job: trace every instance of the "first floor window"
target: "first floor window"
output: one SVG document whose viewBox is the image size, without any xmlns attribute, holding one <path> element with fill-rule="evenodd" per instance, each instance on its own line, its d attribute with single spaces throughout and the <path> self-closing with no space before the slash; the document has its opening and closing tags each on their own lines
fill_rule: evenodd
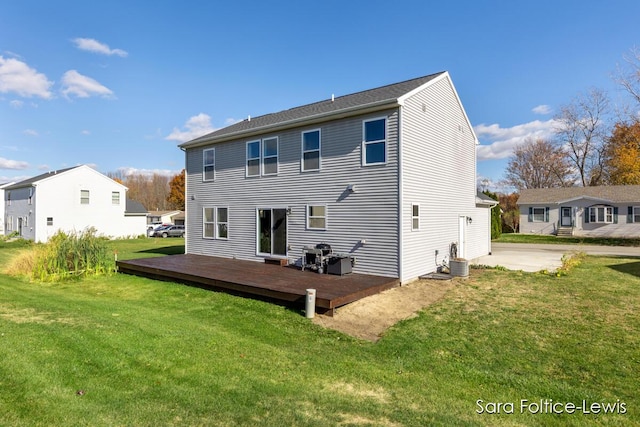
<svg viewBox="0 0 640 427">
<path fill-rule="evenodd" d="M 589 222 L 598 223 L 613 223 L 613 208 L 604 206 L 599 206 L 595 207 L 589 207 Z"/>
<path fill-rule="evenodd" d="M 419 225 L 420 216 L 419 211 L 420 209 L 418 204 L 413 204 L 412 207 L 412 230 L 414 231 L 419 230 L 420 226 Z"/>
<path fill-rule="evenodd" d="M 8 215 L 6 225 L 6 230 L 9 231 L 13 231 L 13 217 Z"/>
<path fill-rule="evenodd" d="M 47 226 L 53 226 L 53 217 L 48 217 L 46 218 L 47 224 Z"/>
<path fill-rule="evenodd" d="M 203 209 L 203 237 L 211 239 L 228 239 L 228 207 L 207 207 Z"/>
<path fill-rule="evenodd" d="M 363 154 L 362 165 L 373 165 L 386 163 L 386 118 L 380 118 L 363 122 L 363 147 L 362 145 Z"/>
<path fill-rule="evenodd" d="M 533 222 L 545 222 L 546 217 L 545 212 L 545 208 L 543 207 L 535 207 L 533 208 L 532 209 L 532 218 Z"/>
<path fill-rule="evenodd" d="M 225 208 L 220 207 L 216 209 L 216 238 L 221 239 L 228 239 L 228 208 L 224 207 Z"/>
<path fill-rule="evenodd" d="M 89 190 L 81 190 L 80 201 L 81 204 L 89 204 L 90 198 L 90 194 Z"/>
<path fill-rule="evenodd" d="M 327 211 L 326 206 L 322 205 L 308 205 L 307 208 L 307 228 L 314 230 L 326 230 L 327 226 Z"/>
<path fill-rule="evenodd" d="M 640 206 L 635 206 L 637 207 L 633 207 L 633 222 L 636 223 L 640 223 Z"/>
</svg>

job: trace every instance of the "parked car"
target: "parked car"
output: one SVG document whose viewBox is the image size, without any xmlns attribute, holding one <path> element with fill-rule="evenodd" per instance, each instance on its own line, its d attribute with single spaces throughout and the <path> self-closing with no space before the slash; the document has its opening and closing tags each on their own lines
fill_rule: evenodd
<svg viewBox="0 0 640 427">
<path fill-rule="evenodd" d="M 160 222 L 155 222 L 153 223 L 148 223 L 147 226 L 147 234 L 148 236 L 152 236 L 154 231 L 158 228 L 163 226 L 172 225 L 170 224 L 164 224 Z"/>
<path fill-rule="evenodd" d="M 155 229 L 153 233 L 153 237 L 161 237 L 165 238 L 170 237 L 184 237 L 185 233 L 185 227 L 182 225 L 170 225 L 164 226 Z"/>
</svg>

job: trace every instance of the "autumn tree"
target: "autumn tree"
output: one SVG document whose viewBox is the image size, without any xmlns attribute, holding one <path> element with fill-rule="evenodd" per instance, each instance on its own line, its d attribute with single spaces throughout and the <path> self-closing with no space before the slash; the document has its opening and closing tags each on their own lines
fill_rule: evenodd
<svg viewBox="0 0 640 427">
<path fill-rule="evenodd" d="M 499 205 L 502 212 L 502 231 L 505 232 L 514 233 L 518 232 L 520 215 L 519 208 L 517 205 L 519 194 L 515 192 L 508 194 L 499 194 L 498 197 Z"/>
<path fill-rule="evenodd" d="M 556 123 L 555 133 L 557 145 L 563 150 L 577 172 L 582 186 L 594 186 L 604 183 L 604 151 L 607 132 L 606 128 L 607 124 L 606 119 L 609 112 L 609 101 L 607 95 L 599 89 L 592 89 L 587 92 L 576 97 L 571 103 L 562 107 L 554 119 Z"/>
<path fill-rule="evenodd" d="M 169 177 L 165 175 L 157 174 L 152 175 L 141 173 L 126 174 L 121 171 L 115 172 L 105 174 L 128 188 L 127 195 L 128 199 L 137 201 L 143 205 L 147 210 L 169 210 L 169 205 L 167 199 L 169 192 Z"/>
<path fill-rule="evenodd" d="M 516 147 L 508 163 L 505 176 L 506 183 L 519 189 L 528 188 L 544 188 L 569 186 L 573 183 L 571 167 L 565 156 L 564 152 L 548 141 L 541 139 L 535 139 L 527 138 L 524 143 Z"/>
<path fill-rule="evenodd" d="M 613 185 L 640 185 L 640 121 L 637 120 L 630 124 L 620 123 L 616 124 L 608 141 L 606 149 L 606 159 L 605 164 L 609 183 Z"/>
<path fill-rule="evenodd" d="M 182 169 L 181 173 L 174 176 L 169 183 L 170 190 L 169 195 L 167 199 L 170 209 L 185 210 L 185 169 Z"/>
<path fill-rule="evenodd" d="M 640 49 L 636 47 L 631 49 L 630 53 L 624 56 L 624 58 L 627 64 L 624 68 L 619 68 L 615 80 L 630 94 L 637 104 L 640 104 Z"/>
</svg>

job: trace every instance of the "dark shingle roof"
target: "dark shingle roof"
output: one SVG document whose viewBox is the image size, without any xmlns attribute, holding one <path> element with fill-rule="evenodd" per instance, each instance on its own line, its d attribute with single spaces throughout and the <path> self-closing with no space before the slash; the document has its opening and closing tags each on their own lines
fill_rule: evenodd
<svg viewBox="0 0 640 427">
<path fill-rule="evenodd" d="M 75 166 L 69 168 L 61 169 L 47 172 L 37 176 L 18 182 L 7 187 L 5 189 L 9 190 L 14 189 L 26 187 L 30 186 L 35 183 L 46 178 L 74 169 L 80 166 Z"/>
<path fill-rule="evenodd" d="M 139 202 L 134 200 L 128 199 L 126 199 L 125 215 L 126 214 L 147 214 L 147 211 L 145 207 Z"/>
<path fill-rule="evenodd" d="M 524 204 L 547 203 L 556 203 L 583 197 L 608 201 L 612 203 L 636 203 L 640 202 L 640 185 L 621 185 L 617 186 L 574 187 L 567 187 L 540 189 L 522 189 L 517 203 L 521 205 Z"/>
<path fill-rule="evenodd" d="M 179 145 L 180 147 L 187 148 L 200 145 L 207 142 L 213 142 L 226 139 L 233 136 L 238 137 L 258 130 L 276 128 L 292 122 L 297 123 L 319 117 L 344 114 L 377 105 L 382 105 L 396 101 L 401 97 L 444 73 L 442 72 L 401 82 L 330 99 L 266 115 L 250 118 Z"/>
</svg>

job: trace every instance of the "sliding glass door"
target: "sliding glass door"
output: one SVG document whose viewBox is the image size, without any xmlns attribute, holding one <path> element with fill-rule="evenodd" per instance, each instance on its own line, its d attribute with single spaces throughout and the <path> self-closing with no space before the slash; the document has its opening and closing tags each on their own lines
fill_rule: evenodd
<svg viewBox="0 0 640 427">
<path fill-rule="evenodd" d="M 282 256 L 287 256 L 287 209 L 263 208 L 257 209 L 257 243 L 258 253 L 263 255 Z"/>
</svg>

